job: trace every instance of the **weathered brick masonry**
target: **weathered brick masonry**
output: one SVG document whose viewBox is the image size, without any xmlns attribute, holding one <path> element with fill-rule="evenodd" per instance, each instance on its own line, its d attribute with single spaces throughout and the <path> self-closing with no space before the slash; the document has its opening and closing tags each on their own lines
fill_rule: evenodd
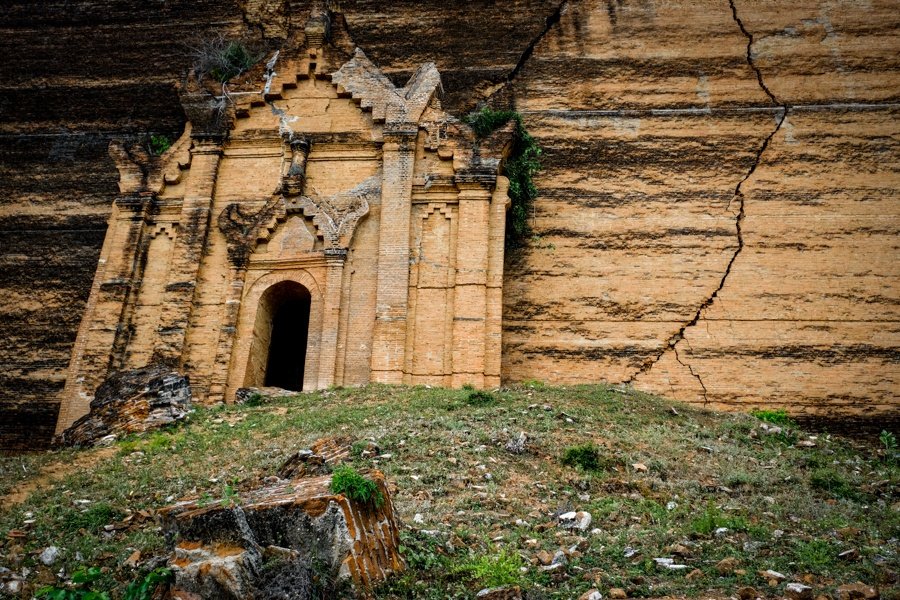
<svg viewBox="0 0 900 600">
<path fill-rule="evenodd" d="M 729 409 L 771 404 L 816 417 L 865 417 L 878 424 L 896 416 L 900 373 L 897 269 L 900 24 L 895 2 L 656 1 L 630 2 L 523 0 L 466 2 L 343 0 L 337 8 L 332 41 L 344 55 L 329 68 L 336 71 L 357 46 L 401 90 L 422 63 L 433 61 L 442 75 L 442 109 L 458 117 L 486 98 L 518 108 L 545 151 L 533 223 L 537 239 L 507 260 L 503 276 L 490 255 L 485 307 L 502 291 L 502 353 L 498 334 L 484 342 L 485 361 L 503 359 L 503 380 L 630 382 L 641 388 Z M 179 136 L 187 118 L 176 90 L 192 61 L 189 45 L 211 35 L 254 35 L 275 47 L 305 46 L 311 3 L 280 1 L 159 3 L 92 0 L 34 3 L 15 0 L 0 8 L 0 45 L 8 59 L 0 63 L 0 337 L 0 447 L 19 448 L 44 444 L 52 434 L 73 354 L 89 357 L 99 349 L 74 347 L 109 222 L 127 225 L 145 203 L 117 191 L 117 171 L 107 152 L 110 140 L 121 140 L 124 153 L 151 133 Z M 159 331 L 172 349 L 184 335 L 185 364 L 223 363 L 237 337 L 211 332 L 221 318 L 238 321 L 241 270 L 229 257 L 245 226 L 240 215 L 229 213 L 240 226 L 223 232 L 217 220 L 224 208 L 241 200 L 225 194 L 204 207 L 203 194 L 187 195 L 194 216 L 208 215 L 206 250 L 192 290 L 189 273 L 131 299 L 133 340 Z M 334 371 L 347 374 L 361 363 L 394 379 L 420 380 L 406 361 L 431 347 L 416 341 L 401 365 L 393 354 L 371 363 L 372 348 L 348 343 L 349 331 L 394 350 L 402 344 L 391 313 L 376 310 L 377 278 L 377 252 L 347 254 L 340 280 L 352 279 L 353 301 L 368 308 L 318 316 L 339 321 Z M 427 314 L 457 301 L 476 307 L 480 297 L 447 282 L 447 269 L 425 262 L 409 271 L 407 328 L 447 346 L 469 326 L 437 328 Z M 202 162 L 216 163 L 216 186 L 252 185 L 230 162 L 272 159 L 276 143 L 251 148 L 247 132 L 232 137 L 234 147 L 188 153 L 191 172 L 199 173 Z M 194 250 L 173 229 L 160 227 L 145 236 L 147 280 L 159 281 L 172 267 Z M 132 365 L 150 361 L 157 344 L 111 344 L 110 351 Z M 378 206 L 358 222 L 354 240 L 377 239 Z M 194 382 L 198 390 L 227 388 L 227 365 Z M 403 155 L 401 127 L 377 150 L 399 164 Z M 427 231 L 455 230 L 463 218 L 444 215 L 420 223 Z M 109 281 L 93 304 L 102 308 L 126 292 Z M 446 363 L 444 354 L 418 358 L 427 376 Z M 486 311 L 485 327 L 501 317 L 500 307 Z M 187 296 L 194 296 L 186 329 L 183 313 Z M 179 300 L 162 312 L 162 296 Z M 485 378 L 501 371 L 485 362 Z M 424 217 L 410 214 L 410 231 Z M 115 233 L 127 242 L 128 227 Z M 161 209 L 172 223 L 172 206 Z"/>
</svg>

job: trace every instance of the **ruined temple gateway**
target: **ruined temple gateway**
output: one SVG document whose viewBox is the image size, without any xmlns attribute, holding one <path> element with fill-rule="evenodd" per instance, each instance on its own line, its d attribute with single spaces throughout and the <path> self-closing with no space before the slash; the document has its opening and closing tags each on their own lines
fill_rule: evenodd
<svg viewBox="0 0 900 600">
<path fill-rule="evenodd" d="M 156 363 L 170 364 L 189 376 L 194 397 L 202 402 L 229 401 L 240 387 L 273 385 L 297 391 L 371 382 L 490 386 L 500 383 L 501 300 L 507 184 L 499 172 L 511 127 L 478 141 L 469 127 L 443 112 L 439 99 L 440 75 L 433 64 L 423 65 L 402 89 L 395 87 L 359 50 L 344 64 L 328 66 L 328 50 L 307 26 L 308 51 L 300 59 L 270 64 L 265 90 L 215 97 L 195 84 L 182 90 L 182 104 L 189 121 L 183 136 L 159 159 L 114 142 L 109 149 L 120 173 L 120 195 L 115 201 L 89 300 L 72 354 L 56 431 L 62 430 L 87 411 L 93 392 L 109 373 Z"/>
</svg>

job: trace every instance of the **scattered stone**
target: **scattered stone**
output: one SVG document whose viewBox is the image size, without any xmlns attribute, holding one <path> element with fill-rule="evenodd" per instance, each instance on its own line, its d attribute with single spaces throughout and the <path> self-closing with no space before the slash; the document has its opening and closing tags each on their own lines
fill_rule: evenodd
<svg viewBox="0 0 900 600">
<path fill-rule="evenodd" d="M 678 504 L 677 503 L 673 501 L 669 501 L 666 505 L 666 510 L 669 511 L 675 510 L 678 506 Z"/>
<path fill-rule="evenodd" d="M 846 584 L 842 585 L 837 588 L 838 600 L 878 600 L 879 594 L 876 589 L 861 582 L 857 582 L 852 584 Z"/>
<path fill-rule="evenodd" d="M 135 550 L 123 563 L 125 567 L 135 568 L 138 564 L 141 558 L 141 554 L 140 550 Z"/>
<path fill-rule="evenodd" d="M 632 467 L 636 472 L 647 472 L 648 468 L 645 464 L 641 463 L 634 463 L 633 462 Z"/>
<path fill-rule="evenodd" d="M 754 588 L 749 586 L 745 586 L 738 589 L 737 593 L 740 600 L 755 600 L 761 597 L 761 594 Z"/>
<path fill-rule="evenodd" d="M 188 415 L 191 407 L 191 394 L 188 378 L 162 365 L 152 365 L 146 367 L 118 372 L 111 375 L 97 388 L 94 398 L 90 404 L 90 412 L 79 419 L 54 439 L 57 445 L 74 446 L 90 446 L 110 435 L 125 435 L 144 432 L 180 421 Z"/>
<path fill-rule="evenodd" d="M 685 576 L 686 579 L 692 581 L 699 579 L 703 576 L 703 572 L 699 569 L 696 568 L 691 571 Z"/>
<path fill-rule="evenodd" d="M 542 550 L 536 554 L 535 557 L 540 564 L 545 566 L 550 565 L 553 561 L 553 556 L 547 550 Z"/>
<path fill-rule="evenodd" d="M 809 440 L 803 440 L 796 443 L 797 448 L 798 447 L 804 447 L 809 448 L 816 447 L 816 442 Z"/>
<path fill-rule="evenodd" d="M 725 527 L 720 527 L 715 530 L 714 535 L 717 537 L 721 537 L 725 535 L 725 534 L 729 532 L 729 529 Z"/>
<path fill-rule="evenodd" d="M 776 571 L 772 570 L 765 570 L 759 572 L 760 576 L 767 579 L 774 579 L 780 581 L 786 580 L 786 576 Z"/>
<path fill-rule="evenodd" d="M 586 592 L 580 596 L 579 596 L 578 600 L 602 600 L 602 594 L 596 589 L 591 589 Z"/>
<path fill-rule="evenodd" d="M 341 437 L 327 437 L 315 441 L 309 449 L 301 449 L 290 456 L 277 471 L 278 477 L 282 479 L 290 479 L 326 475 L 330 473 L 331 469 L 347 459 L 350 454 L 349 440 Z"/>
<path fill-rule="evenodd" d="M 591 514 L 585 511 L 572 511 L 564 513 L 559 516 L 559 525 L 564 529 L 576 529 L 582 531 L 586 531 L 592 522 L 592 518 Z"/>
<path fill-rule="evenodd" d="M 839 559 L 850 561 L 853 561 L 858 559 L 860 555 L 858 549 L 851 549 L 839 553 L 838 556 Z"/>
<path fill-rule="evenodd" d="M 522 600 L 522 596 L 521 589 L 517 586 L 504 586 L 506 587 L 486 588 L 481 590 L 477 593 L 476 598 L 482 600 Z"/>
<path fill-rule="evenodd" d="M 624 558 L 631 558 L 638 554 L 638 551 L 631 547 L 625 547 L 623 551 L 623 554 Z"/>
<path fill-rule="evenodd" d="M 58 559 L 60 555 L 60 551 L 58 547 L 54 546 L 49 546 L 44 549 L 39 556 L 39 559 L 41 563 L 47 566 L 52 566 Z"/>
<path fill-rule="evenodd" d="M 523 454 L 527 449 L 527 434 L 523 431 L 516 437 L 511 437 L 507 442 L 505 446 L 506 451 L 515 454 Z"/>
<path fill-rule="evenodd" d="M 799 583 L 788 583 L 785 587 L 785 595 L 792 600 L 813 600 L 814 596 L 812 587 Z"/>
<path fill-rule="evenodd" d="M 720 575 L 727 575 L 732 573 L 737 567 L 739 563 L 738 559 L 733 557 L 729 557 L 719 561 L 716 565 L 716 569 Z"/>
<path fill-rule="evenodd" d="M 674 559 L 668 558 L 655 558 L 653 559 L 657 566 L 671 570 L 683 570 L 688 568 L 687 565 L 679 564 L 675 564 Z"/>
<path fill-rule="evenodd" d="M 608 594 L 608 598 L 611 600 L 623 600 L 627 598 L 627 594 L 624 589 L 618 588 L 610 588 Z"/>
<path fill-rule="evenodd" d="M 569 561 L 565 552 L 561 550 L 557 550 L 554 554 L 551 565 L 567 565 Z"/>
</svg>

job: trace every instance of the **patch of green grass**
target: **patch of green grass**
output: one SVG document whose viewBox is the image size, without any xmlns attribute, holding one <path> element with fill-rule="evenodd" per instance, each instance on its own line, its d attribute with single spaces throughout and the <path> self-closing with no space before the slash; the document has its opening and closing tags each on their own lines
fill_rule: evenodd
<svg viewBox="0 0 900 600">
<path fill-rule="evenodd" d="M 695 519 L 690 524 L 690 531 L 695 534 L 706 536 L 713 534 L 718 528 L 725 528 L 731 531 L 747 531 L 748 527 L 747 520 L 743 517 L 736 515 L 727 515 L 712 502 L 709 502 L 706 507 L 702 515 Z"/>
<path fill-rule="evenodd" d="M 332 493 L 341 494 L 352 500 L 363 503 L 373 503 L 378 506 L 382 504 L 384 499 L 375 482 L 363 476 L 352 467 L 344 465 L 335 468 L 332 474 L 332 481 L 330 487 Z"/>
<path fill-rule="evenodd" d="M 825 574 L 832 568 L 838 560 L 837 555 L 839 551 L 834 548 L 827 540 L 811 540 L 809 541 L 797 541 L 792 550 L 792 555 L 797 565 L 798 571 L 820 574 Z"/>
<path fill-rule="evenodd" d="M 59 526 L 65 531 L 71 533 L 75 533 L 82 529 L 89 531 L 99 531 L 105 526 L 124 517 L 124 513 L 105 502 L 101 502 L 90 506 L 82 511 L 75 509 L 68 510 L 64 513 Z"/>
<path fill-rule="evenodd" d="M 521 578 L 520 568 L 525 564 L 520 554 L 502 548 L 498 553 L 469 558 L 454 568 L 454 572 L 461 574 L 467 579 L 475 581 L 480 585 L 486 587 L 497 587 L 517 584 Z"/>
<path fill-rule="evenodd" d="M 475 390 L 469 392 L 466 398 L 466 403 L 475 406 L 481 406 L 494 403 L 496 399 L 492 393 L 482 390 Z"/>
<path fill-rule="evenodd" d="M 816 469 L 810 476 L 809 481 L 811 488 L 827 492 L 832 495 L 839 498 L 855 498 L 857 495 L 857 491 L 845 478 L 832 468 L 827 467 Z"/>
<path fill-rule="evenodd" d="M 585 471 L 601 471 L 609 468 L 609 461 L 602 457 L 600 447 L 593 443 L 586 443 L 567 447 L 564 451 L 560 460 L 563 465 L 571 467 L 578 467 Z"/>
<path fill-rule="evenodd" d="M 762 421 L 783 427 L 796 427 L 796 422 L 788 416 L 787 412 L 783 409 L 759 409 L 751 411 L 751 415 Z"/>
<path fill-rule="evenodd" d="M 60 568 L 69 574 L 88 563 L 105 569 L 104 578 L 93 587 L 119 599 L 135 576 L 122 562 L 137 548 L 147 560 L 160 560 L 170 553 L 154 518 L 140 519 L 138 510 L 154 511 L 185 497 L 200 497 L 207 506 L 222 501 L 225 487 L 242 495 L 276 472 L 288 455 L 322 437 L 338 435 L 373 441 L 393 456 L 377 463 L 393 487 L 392 502 L 401 523 L 401 551 L 408 568 L 377 589 L 375 598 L 435 600 L 471 598 L 495 572 L 513 574 L 496 555 L 519 555 L 526 570 L 516 581 L 527 593 L 551 600 L 575 599 L 591 587 L 622 587 L 631 596 L 728 597 L 738 585 L 759 585 L 757 571 L 772 568 L 796 579 L 809 571 L 822 579 L 812 584 L 816 594 L 834 591 L 828 581 L 874 581 L 885 568 L 880 559 L 889 540 L 900 536 L 893 508 L 899 476 L 877 445 L 862 450 L 836 436 L 820 436 L 815 447 L 796 447 L 749 434 L 760 423 L 747 415 L 724 415 L 609 386 L 518 386 L 490 391 L 496 401 L 483 405 L 467 405 L 469 390 L 373 385 L 323 391 L 270 400 L 257 407 L 234 405 L 197 410 L 185 426 L 123 440 L 115 451 L 35 492 L 23 504 L 0 507 L 0 567 L 31 569 L 28 585 L 54 580 Z M 42 466 L 86 458 L 91 451 L 56 451 L 0 460 L 0 488 L 13 489 L 35 477 Z M 572 547 L 583 538 L 588 545 L 581 556 L 572 555 L 564 574 L 544 573 L 530 562 L 537 551 Z M 656 567 L 651 558 L 670 555 L 673 544 L 686 544 L 692 553 L 684 562 L 707 572 L 699 581 Z M 561 509 L 590 511 L 598 531 L 589 535 L 560 530 L 548 516 Z M 566 449 L 594 444 L 601 470 L 587 470 L 560 464 Z M 720 577 L 713 565 L 728 556 L 739 556 L 747 576 Z M 515 455 L 505 450 L 506 441 L 523 430 L 534 452 Z M 51 569 L 39 563 L 38 554 L 50 544 L 61 548 L 60 560 Z M 852 547 L 860 550 L 858 559 L 828 562 L 828 544 L 834 553 Z M 825 502 L 841 482 L 860 493 Z M 850 525 L 862 532 L 851 540 L 836 537 L 835 530 Z M 127 528 L 103 529 L 108 522 L 123 523 L 127 512 L 134 516 Z M 358 469 L 370 468 L 373 460 L 356 456 L 351 463 Z M 90 500 L 97 514 L 82 515 L 81 499 Z M 24 531 L 27 537 L 7 542 L 12 529 Z M 637 462 L 648 465 L 647 473 L 623 467 Z M 412 517 L 418 512 L 426 518 L 421 526 Z M 730 529 L 723 535 L 713 535 L 718 526 Z"/>
</svg>

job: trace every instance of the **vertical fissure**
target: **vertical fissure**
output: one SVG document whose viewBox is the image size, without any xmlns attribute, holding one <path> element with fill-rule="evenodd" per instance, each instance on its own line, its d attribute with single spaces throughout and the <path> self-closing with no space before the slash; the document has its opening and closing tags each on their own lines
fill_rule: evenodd
<svg viewBox="0 0 900 600">
<path fill-rule="evenodd" d="M 731 210 L 731 204 L 737 200 L 738 208 L 735 223 L 737 245 L 727 264 L 717 287 L 699 306 L 690 320 L 681 326 L 667 341 L 660 351 L 624 382 L 629 385 L 642 375 L 650 371 L 665 355 L 668 350 L 672 349 L 676 361 L 687 369 L 698 382 L 702 391 L 704 403 L 708 403 L 708 390 L 703 380 L 690 364 L 683 361 L 678 351 L 677 345 L 684 340 L 686 330 L 698 323 L 704 311 L 712 305 L 725 285 L 732 270 L 734 264 L 744 248 L 743 225 L 746 215 L 745 197 L 743 193 L 742 186 L 754 173 L 760 164 L 763 156 L 770 144 L 781 128 L 788 115 L 790 107 L 786 103 L 781 103 L 766 85 L 761 71 L 754 61 L 752 50 L 754 39 L 738 15 L 734 0 L 729 0 L 729 5 L 735 22 L 748 41 L 746 55 L 748 66 L 754 71 L 760 88 L 778 108 L 775 127 L 760 146 L 749 169 L 743 178 L 736 184 L 733 196 L 725 210 Z"/>
</svg>

